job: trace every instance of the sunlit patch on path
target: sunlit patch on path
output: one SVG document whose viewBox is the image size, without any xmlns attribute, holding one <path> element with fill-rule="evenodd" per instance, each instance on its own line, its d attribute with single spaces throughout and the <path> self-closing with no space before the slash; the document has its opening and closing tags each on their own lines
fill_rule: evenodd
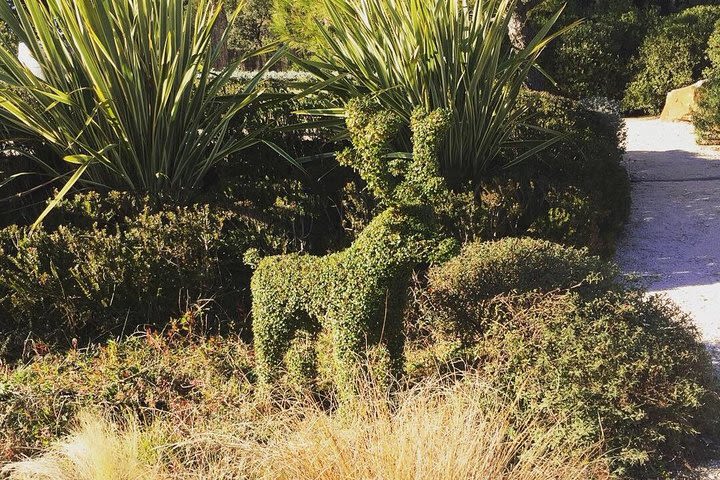
<svg viewBox="0 0 720 480">
<path fill-rule="evenodd" d="M 663 122 L 656 119 L 628 119 L 627 164 L 632 180 L 632 213 L 624 235 L 619 244 L 617 258 L 624 271 L 637 274 L 641 282 L 652 292 L 665 293 L 693 317 L 705 341 L 713 352 L 716 363 L 720 367 L 720 150 L 697 145 L 691 124 Z"/>
</svg>

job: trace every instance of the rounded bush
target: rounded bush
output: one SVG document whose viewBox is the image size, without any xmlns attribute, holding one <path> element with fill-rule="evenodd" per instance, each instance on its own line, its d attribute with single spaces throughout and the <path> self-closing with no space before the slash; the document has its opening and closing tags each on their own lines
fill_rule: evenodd
<svg viewBox="0 0 720 480">
<path fill-rule="evenodd" d="M 587 247 L 594 253 L 610 256 L 614 253 L 616 239 L 623 227 L 630 211 L 630 184 L 627 172 L 622 163 L 625 125 L 612 102 L 595 99 L 583 103 L 543 92 L 526 92 L 521 96 L 520 107 L 530 110 L 530 122 L 515 130 L 513 138 L 541 143 L 548 139 L 548 129 L 563 136 L 558 142 L 519 164 L 497 172 L 484 180 L 478 188 L 457 191 L 444 202 L 443 211 L 447 230 L 464 243 L 480 239 L 487 240 L 511 236 L 530 236 L 578 247 Z M 509 152 L 508 161 L 513 158 L 514 152 Z"/>
<path fill-rule="evenodd" d="M 563 139 L 535 157 L 519 165 L 509 172 L 519 182 L 521 193 L 516 196 L 523 205 L 515 210 L 520 214 L 515 222 L 523 228 L 508 233 L 512 235 L 528 235 L 578 247 L 588 247 L 595 253 L 610 255 L 614 252 L 615 239 L 622 229 L 630 210 L 630 185 L 627 173 L 622 163 L 625 127 L 620 115 L 604 113 L 588 109 L 578 102 L 544 93 L 528 92 L 521 101 L 532 113 L 532 126 L 565 134 Z M 536 130 L 525 128 L 517 132 L 518 137 L 541 140 L 545 137 Z"/>
<path fill-rule="evenodd" d="M 699 143 L 710 144 L 715 144 L 720 143 L 720 20 L 716 24 L 713 32 L 708 41 L 707 56 L 712 65 L 706 70 L 705 74 L 708 78 L 700 92 L 697 109 L 693 114 L 693 121 Z"/>
<path fill-rule="evenodd" d="M 656 114 L 660 112 L 667 94 L 672 90 L 689 85 L 700 79 L 704 71 L 710 64 L 706 51 L 709 39 L 716 23 L 720 18 L 720 6 L 705 5 L 690 8 L 679 13 L 665 18 L 656 29 L 645 38 L 634 61 L 637 72 L 628 86 L 623 102 L 624 109 L 628 111 Z"/>
<path fill-rule="evenodd" d="M 716 144 L 720 143 L 720 78 L 714 76 L 710 80 L 703 85 L 698 101 L 698 108 L 693 114 L 693 121 L 698 142 L 702 144 Z"/>
<path fill-rule="evenodd" d="M 477 343 L 473 355 L 485 373 L 529 411 L 542 411 L 567 426 L 558 442 L 595 444 L 599 441 L 604 451 L 610 451 L 611 469 L 618 475 L 639 478 L 658 478 L 672 466 L 708 448 L 702 437 L 716 435 L 718 430 L 718 391 L 710 359 L 690 319 L 668 300 L 634 291 L 614 291 L 587 301 L 577 294 L 541 294 L 509 295 L 495 299 L 482 341 Z"/>
<path fill-rule="evenodd" d="M 708 40 L 707 49 L 707 57 L 711 65 L 711 69 L 708 73 L 713 70 L 717 70 L 720 66 L 720 20 L 715 25 L 713 30 Z"/>
<path fill-rule="evenodd" d="M 242 319 L 249 306 L 246 292 L 250 271 L 242 264 L 242 252 L 255 246 L 266 252 L 286 251 L 293 229 L 297 206 L 281 205 L 265 208 L 262 216 L 255 215 L 255 207 L 244 202 L 187 206 L 165 205 L 129 193 L 111 192 L 86 192 L 64 200 L 46 221 L 44 226 L 29 236 L 27 227 L 12 225 L 0 230 L 0 355 L 12 357 L 23 351 L 23 344 L 28 337 L 54 346 L 67 347 L 74 337 L 81 344 L 124 333 L 129 334 L 139 327 L 164 327 L 169 320 L 201 306 L 199 313 L 208 328 L 226 326 Z"/>
<path fill-rule="evenodd" d="M 586 294 L 610 288 L 616 275 L 614 267 L 595 256 L 589 255 L 586 249 L 567 248 L 551 242 L 529 238 L 507 238 L 493 242 L 476 242 L 466 245 L 458 256 L 442 264 L 431 267 L 428 273 L 427 289 L 422 301 L 423 316 L 429 317 L 437 332 L 446 337 L 454 337 L 466 344 L 485 329 L 482 321 L 493 297 L 513 291 L 521 293 L 535 291 L 547 292 L 572 289 Z"/>
<path fill-rule="evenodd" d="M 591 17 L 560 38 L 557 45 L 553 47 L 553 55 L 547 57 L 545 61 L 552 77 L 557 83 L 557 89 L 563 94 L 575 98 L 595 97 L 600 96 L 620 99 L 630 78 L 628 66 L 631 56 L 639 47 L 642 36 L 655 17 L 652 10 L 645 12 L 631 7 L 629 11 L 618 13 L 608 13 Z"/>
<path fill-rule="evenodd" d="M 416 291 L 424 329 L 411 342 L 408 356 L 412 375 L 437 369 L 437 365 L 479 369 L 488 380 L 529 412 L 537 413 L 564 425 L 563 433 L 554 441 L 569 445 L 596 445 L 609 453 L 610 468 L 617 474 L 634 478 L 655 478 L 676 463 L 701 453 L 720 432 L 718 385 L 710 358 L 690 318 L 666 298 L 629 289 L 617 280 L 616 267 L 585 251 L 525 238 L 467 244 L 458 256 L 429 270 L 427 284 Z"/>
</svg>

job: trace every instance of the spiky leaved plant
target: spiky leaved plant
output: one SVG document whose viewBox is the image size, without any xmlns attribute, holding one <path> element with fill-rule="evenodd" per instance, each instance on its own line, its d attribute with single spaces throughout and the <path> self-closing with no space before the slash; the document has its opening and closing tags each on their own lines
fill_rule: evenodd
<svg viewBox="0 0 720 480">
<path fill-rule="evenodd" d="M 213 32 L 223 7 L 222 0 L 199 0 L 192 2 L 177 0 L 22 0 L 11 7 L 3 0 L 0 4 L 0 19 L 5 21 L 37 61 L 40 71 L 34 74 L 5 46 L 0 45 L 0 118 L 27 133 L 41 137 L 72 167 L 66 183 L 38 221 L 80 180 L 104 187 L 167 195 L 179 199 L 190 198 L 210 169 L 227 156 L 260 142 L 258 132 L 240 128 L 241 136 L 230 135 L 231 119 L 266 98 L 258 84 L 262 71 L 232 98 L 220 95 L 237 64 L 215 72 L 213 68 L 227 33 L 226 28 L 219 42 L 213 42 Z M 280 57 L 280 51 L 266 65 L 265 70 Z"/>
<path fill-rule="evenodd" d="M 463 180 L 477 178 L 499 166 L 508 165 L 502 151 L 519 146 L 511 134 L 527 117 L 527 112 L 516 103 L 530 71 L 535 68 L 538 57 L 551 41 L 566 30 L 551 32 L 561 12 L 556 12 L 523 50 L 513 50 L 508 39 L 508 23 L 518 0 L 325 0 L 329 22 L 321 26 L 328 46 L 319 55 L 320 61 L 295 60 L 322 80 L 320 85 L 348 98 L 370 93 L 383 105 L 408 123 L 413 110 L 419 106 L 428 111 L 443 109 L 453 111 L 452 125 L 441 159 L 444 174 Z M 550 135 L 548 141 L 524 145 L 509 163 L 520 162 L 558 139 L 558 135 Z"/>
</svg>

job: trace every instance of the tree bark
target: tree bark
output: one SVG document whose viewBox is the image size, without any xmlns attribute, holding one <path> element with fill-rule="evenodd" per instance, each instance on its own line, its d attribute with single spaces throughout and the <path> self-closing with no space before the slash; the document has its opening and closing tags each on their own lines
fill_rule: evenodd
<svg viewBox="0 0 720 480">
<path fill-rule="evenodd" d="M 222 9 L 214 26 L 212 32 L 212 45 L 215 47 L 219 45 L 220 49 L 219 55 L 215 62 L 214 68 L 219 69 L 217 70 L 223 69 L 229 65 L 229 55 L 227 45 L 223 40 L 223 35 L 228 27 L 228 19 L 225 10 Z"/>
<path fill-rule="evenodd" d="M 543 0 L 519 0 L 509 22 L 508 33 L 511 45 L 517 50 L 521 50 L 525 48 L 537 33 L 528 19 L 528 15 L 529 11 L 538 5 Z M 547 80 L 537 69 L 533 68 L 530 72 L 526 83 L 529 88 L 533 90 L 547 90 Z"/>
</svg>

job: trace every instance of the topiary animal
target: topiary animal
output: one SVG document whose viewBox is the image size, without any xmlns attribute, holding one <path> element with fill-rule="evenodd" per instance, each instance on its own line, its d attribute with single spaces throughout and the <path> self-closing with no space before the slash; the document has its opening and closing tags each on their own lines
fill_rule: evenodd
<svg viewBox="0 0 720 480">
<path fill-rule="evenodd" d="M 387 352 L 391 373 L 400 375 L 403 367 L 403 349 L 402 314 L 407 283 L 413 268 L 451 244 L 440 240 L 431 205 L 446 191 L 445 183 L 439 172 L 438 152 L 449 124 L 449 113 L 439 110 L 428 114 L 418 111 L 413 115 L 411 126 L 414 147 L 412 155 L 392 153 L 391 142 L 402 126 L 392 114 L 381 110 L 368 98 L 351 101 L 347 108 L 347 125 L 354 147 L 343 152 L 339 157 L 340 162 L 356 169 L 385 208 L 361 233 L 352 245 L 343 251 L 319 257 L 302 254 L 292 254 L 268 257 L 258 261 L 255 255 L 246 256 L 257 266 L 251 281 L 254 342 L 260 383 L 266 385 L 276 383 L 293 340 L 301 333 L 315 335 L 322 329 L 328 329 L 332 336 L 337 375 L 336 382 L 342 398 L 352 395 L 363 351 L 368 345 L 382 345 Z"/>
</svg>

